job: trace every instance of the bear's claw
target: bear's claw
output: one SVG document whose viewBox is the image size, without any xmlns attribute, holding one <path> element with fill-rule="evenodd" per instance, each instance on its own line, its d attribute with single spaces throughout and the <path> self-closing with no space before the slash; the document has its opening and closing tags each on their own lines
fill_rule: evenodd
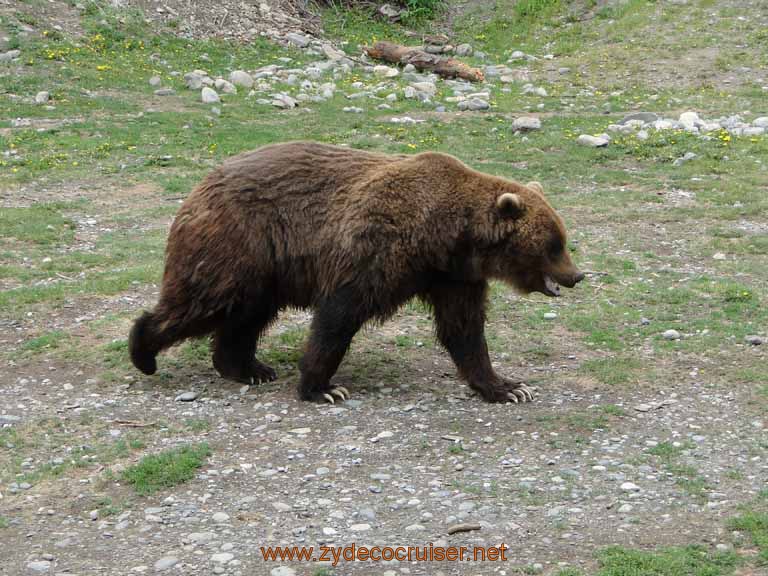
<svg viewBox="0 0 768 576">
<path fill-rule="evenodd" d="M 331 404 L 335 404 L 335 397 L 342 401 L 348 400 L 352 396 L 346 388 L 340 386 L 330 389 L 328 393 L 324 393 L 323 397 L 327 402 Z"/>
<path fill-rule="evenodd" d="M 521 382 L 514 382 L 509 380 L 505 380 L 508 389 L 507 396 L 508 401 L 515 403 L 524 403 L 533 401 L 533 391 Z"/>
</svg>

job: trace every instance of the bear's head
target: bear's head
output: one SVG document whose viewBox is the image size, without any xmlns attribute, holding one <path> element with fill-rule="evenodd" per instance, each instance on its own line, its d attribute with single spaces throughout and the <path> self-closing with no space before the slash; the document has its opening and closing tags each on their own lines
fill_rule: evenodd
<svg viewBox="0 0 768 576">
<path fill-rule="evenodd" d="M 490 247 L 490 256 L 486 261 L 488 275 L 507 282 L 523 293 L 539 292 L 549 296 L 560 296 L 560 285 L 573 288 L 585 275 L 572 263 L 567 245 L 566 229 L 562 220 L 545 198 L 542 187 L 538 182 L 531 182 L 524 186 L 508 182 L 501 182 L 492 197 L 491 215 L 492 243 Z"/>
</svg>

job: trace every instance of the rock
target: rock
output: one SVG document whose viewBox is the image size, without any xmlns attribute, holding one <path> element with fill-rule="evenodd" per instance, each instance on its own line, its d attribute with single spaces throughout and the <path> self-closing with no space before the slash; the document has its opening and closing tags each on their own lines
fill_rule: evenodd
<svg viewBox="0 0 768 576">
<path fill-rule="evenodd" d="M 226 80 L 222 79 L 217 79 L 214 84 L 216 90 L 229 94 L 237 94 L 237 88 L 230 82 Z"/>
<path fill-rule="evenodd" d="M 649 411 L 654 407 L 649 404 L 639 404 L 634 407 L 635 410 L 641 412 L 647 412 Z"/>
<path fill-rule="evenodd" d="M 19 49 L 14 49 L 0 54 L 0 62 L 9 62 L 19 57 L 21 53 Z"/>
<path fill-rule="evenodd" d="M 52 565 L 50 561 L 44 560 L 40 560 L 36 561 L 28 562 L 27 567 L 28 569 L 36 572 L 45 572 L 51 569 Z"/>
<path fill-rule="evenodd" d="M 173 95 L 175 94 L 175 90 L 168 88 L 162 88 L 164 89 L 159 89 L 154 91 L 155 96 L 168 96 Z"/>
<path fill-rule="evenodd" d="M 544 314 L 543 317 L 546 320 L 552 320 L 557 318 L 558 317 L 556 313 L 554 312 L 548 312 Z"/>
<path fill-rule="evenodd" d="M 619 506 L 618 512 L 623 513 L 628 513 L 632 511 L 633 510 L 633 506 L 629 504 L 623 504 L 620 508 Z"/>
<path fill-rule="evenodd" d="M 406 526 L 404 530 L 407 532 L 424 531 L 425 529 L 424 525 L 418 524 L 411 524 L 413 525 Z"/>
<path fill-rule="evenodd" d="M 281 567 L 273 568 L 270 572 L 270 576 L 296 576 L 295 570 L 289 567 L 283 566 L 279 566 Z"/>
<path fill-rule="evenodd" d="M 577 143 L 581 145 L 592 147 L 604 147 L 609 144 L 609 140 L 601 137 L 597 137 L 589 135 L 584 134 L 577 137 Z"/>
<path fill-rule="evenodd" d="M 323 44 L 322 49 L 323 53 L 327 59 L 333 61 L 337 61 L 342 59 L 346 57 L 345 53 L 336 49 L 332 46 L 328 44 Z"/>
<path fill-rule="evenodd" d="M 229 562 L 234 558 L 234 554 L 227 552 L 221 552 L 223 553 L 218 553 L 211 556 L 211 561 L 215 563 L 220 563 L 225 564 Z"/>
<path fill-rule="evenodd" d="M 686 162 L 696 158 L 698 156 L 692 152 L 686 152 L 683 156 L 678 158 L 673 162 L 673 166 L 679 167 Z"/>
<path fill-rule="evenodd" d="M 541 129 L 541 122 L 539 118 L 535 117 L 519 117 L 514 120 L 512 127 L 515 131 L 519 131 L 524 132 L 533 131 Z"/>
<path fill-rule="evenodd" d="M 306 48 L 310 43 L 310 39 L 304 35 L 294 32 L 289 32 L 285 37 L 290 43 L 300 48 Z"/>
<path fill-rule="evenodd" d="M 155 562 L 154 567 L 155 571 L 158 572 L 164 571 L 176 565 L 179 561 L 176 557 L 170 556 L 166 556 Z"/>
<path fill-rule="evenodd" d="M 203 103 L 209 104 L 218 103 L 220 102 L 220 98 L 216 91 L 206 86 L 201 89 L 201 99 Z"/>
<path fill-rule="evenodd" d="M 621 119 L 618 123 L 620 125 L 624 125 L 631 121 L 640 121 L 645 124 L 650 123 L 656 122 L 659 118 L 657 114 L 649 112 L 639 112 L 630 114 Z"/>
<path fill-rule="evenodd" d="M 5 424 L 12 425 L 21 422 L 21 417 L 13 415 L 4 414 L 0 416 L 0 425 L 7 425 Z"/>
<path fill-rule="evenodd" d="M 636 135 L 636 139 L 643 141 L 647 140 L 649 137 L 649 133 L 645 130 L 639 130 Z"/>
<path fill-rule="evenodd" d="M 526 84 L 523 88 L 523 94 L 532 94 L 544 97 L 548 96 L 547 90 L 542 87 L 536 87 L 530 84 Z"/>
<path fill-rule="evenodd" d="M 763 340 L 760 336 L 754 335 L 747 335 L 744 339 L 746 343 L 756 346 L 763 344 Z"/>
<path fill-rule="evenodd" d="M 663 338 L 670 341 L 677 340 L 681 339 L 681 335 L 677 330 L 671 329 L 669 329 L 663 333 Z"/>
<path fill-rule="evenodd" d="M 429 96 L 434 96 L 437 91 L 436 85 L 432 82 L 413 82 L 410 86 L 419 92 L 420 92 Z"/>
<path fill-rule="evenodd" d="M 191 72 L 184 75 L 185 84 L 189 89 L 194 90 L 198 90 L 202 88 L 203 84 L 203 76 L 195 72 Z"/>
<path fill-rule="evenodd" d="M 679 118 L 679 121 L 686 130 L 695 131 L 699 128 L 697 127 L 703 123 L 700 118 L 696 112 L 689 111 L 681 114 Z"/>
<path fill-rule="evenodd" d="M 290 433 L 299 435 L 303 435 L 308 434 L 311 432 L 311 428 L 295 428 L 297 429 L 293 429 L 289 430 Z"/>
<path fill-rule="evenodd" d="M 179 394 L 175 399 L 176 401 L 185 402 L 192 402 L 198 398 L 198 393 L 194 391 L 189 391 Z"/>
<path fill-rule="evenodd" d="M 620 485 L 621 490 L 626 491 L 640 491 L 640 487 L 635 484 L 631 482 L 625 482 Z"/>
<path fill-rule="evenodd" d="M 473 47 L 469 44 L 465 43 L 457 46 L 454 51 L 457 56 L 464 57 L 471 56 L 473 52 Z"/>
<path fill-rule="evenodd" d="M 525 59 L 526 57 L 525 53 L 519 50 L 514 50 L 516 51 L 513 51 L 508 60 L 508 62 L 511 62 L 519 60 Z"/>
<path fill-rule="evenodd" d="M 479 98 L 470 98 L 472 99 L 462 101 L 458 103 L 458 109 L 462 111 L 475 111 L 486 110 L 490 108 L 490 104 L 486 101 Z"/>
<path fill-rule="evenodd" d="M 252 76 L 248 73 L 242 70 L 236 70 L 231 72 L 229 76 L 229 82 L 235 86 L 239 86 L 250 89 L 254 85 L 254 80 Z"/>
<path fill-rule="evenodd" d="M 274 95 L 274 99 L 271 101 L 272 105 L 276 107 L 285 109 L 292 108 L 298 106 L 298 102 L 290 96 L 283 94 Z"/>
<path fill-rule="evenodd" d="M 353 524 L 350 526 L 350 530 L 354 532 L 358 532 L 367 531 L 371 528 L 370 524 L 365 523 L 362 523 L 358 524 Z"/>
<path fill-rule="evenodd" d="M 364 109 L 357 107 L 344 107 L 341 111 L 348 113 L 360 113 L 364 112 Z"/>
<path fill-rule="evenodd" d="M 223 512 L 218 512 L 214 514 L 212 518 L 215 523 L 223 523 L 228 522 L 230 518 L 229 515 Z"/>
<path fill-rule="evenodd" d="M 383 65 L 378 65 L 373 68 L 374 75 L 381 78 L 393 78 L 399 75 L 399 71 L 395 68 L 389 66 Z"/>
<path fill-rule="evenodd" d="M 753 137 L 762 136 L 766 132 L 766 128 L 760 127 L 746 127 L 741 130 L 741 135 L 745 137 Z"/>
<path fill-rule="evenodd" d="M 759 117 L 754 120 L 753 119 L 752 126 L 768 129 L 768 116 L 763 116 L 765 117 Z"/>
<path fill-rule="evenodd" d="M 152 76 L 149 80 L 149 85 L 153 87 L 157 87 L 161 85 L 162 84 L 162 80 L 160 76 L 154 75 L 156 76 Z"/>
<path fill-rule="evenodd" d="M 40 104 L 44 104 L 48 102 L 50 98 L 50 96 L 49 92 L 45 91 L 41 91 L 36 94 L 35 99 L 35 103 Z"/>
</svg>

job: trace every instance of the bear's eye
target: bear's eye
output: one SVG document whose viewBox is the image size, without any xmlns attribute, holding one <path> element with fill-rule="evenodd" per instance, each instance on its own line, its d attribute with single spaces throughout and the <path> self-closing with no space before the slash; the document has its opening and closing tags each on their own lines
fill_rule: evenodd
<svg viewBox="0 0 768 576">
<path fill-rule="evenodd" d="M 558 236 L 551 238 L 548 244 L 547 249 L 548 254 L 551 258 L 555 259 L 561 256 L 564 250 L 564 245 L 562 239 Z"/>
</svg>

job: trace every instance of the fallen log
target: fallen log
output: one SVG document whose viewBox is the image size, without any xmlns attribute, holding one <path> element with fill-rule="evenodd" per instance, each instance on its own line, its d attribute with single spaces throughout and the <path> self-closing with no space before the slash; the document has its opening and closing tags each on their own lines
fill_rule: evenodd
<svg viewBox="0 0 768 576">
<path fill-rule="evenodd" d="M 453 58 L 432 54 L 415 47 L 408 47 L 384 41 L 379 41 L 369 47 L 364 47 L 365 54 L 374 59 L 402 65 L 410 64 L 420 71 L 428 71 L 433 72 L 445 78 L 461 78 L 473 82 L 479 82 L 484 80 L 484 75 L 482 71 Z"/>
</svg>

